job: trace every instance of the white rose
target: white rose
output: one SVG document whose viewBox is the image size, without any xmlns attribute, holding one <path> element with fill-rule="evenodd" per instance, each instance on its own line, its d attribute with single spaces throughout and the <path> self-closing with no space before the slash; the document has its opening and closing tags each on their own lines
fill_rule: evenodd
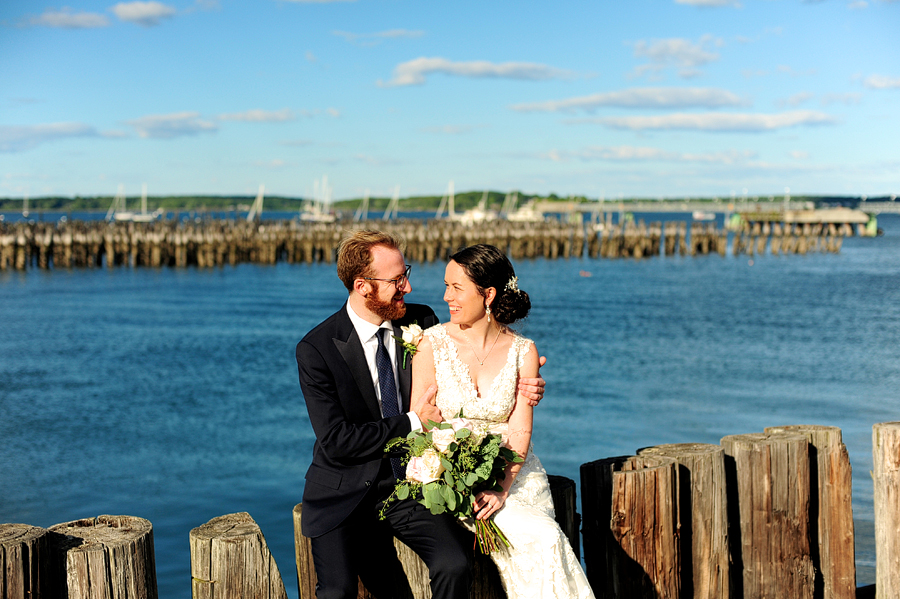
<svg viewBox="0 0 900 599">
<path fill-rule="evenodd" d="M 435 429 L 431 431 L 432 437 L 432 441 L 439 451 L 445 452 L 451 443 L 455 441 L 456 437 L 456 431 L 451 428 L 446 429 Z"/>
<path fill-rule="evenodd" d="M 401 326 L 402 334 L 402 340 L 407 343 L 417 346 L 423 337 L 424 331 L 418 324 L 412 324 L 408 326 Z"/>
<path fill-rule="evenodd" d="M 422 482 L 425 483 L 438 480 L 444 470 L 440 455 L 434 451 L 428 450 L 421 455 L 421 460 L 424 476 Z"/>
</svg>

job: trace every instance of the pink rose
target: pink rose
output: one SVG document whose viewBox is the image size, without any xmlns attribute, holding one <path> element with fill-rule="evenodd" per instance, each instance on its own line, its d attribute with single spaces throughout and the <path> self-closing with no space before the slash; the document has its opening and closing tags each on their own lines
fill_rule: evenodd
<svg viewBox="0 0 900 599">
<path fill-rule="evenodd" d="M 407 466 L 407 479 L 422 483 L 426 483 L 438 480 L 444 470 L 439 453 L 429 450 L 421 456 L 412 457 Z"/>
</svg>

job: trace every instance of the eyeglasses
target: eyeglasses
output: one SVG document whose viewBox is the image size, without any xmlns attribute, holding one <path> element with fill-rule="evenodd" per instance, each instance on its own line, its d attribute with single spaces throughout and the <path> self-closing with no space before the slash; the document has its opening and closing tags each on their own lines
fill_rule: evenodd
<svg viewBox="0 0 900 599">
<path fill-rule="evenodd" d="M 399 290 L 406 286 L 408 282 L 410 274 L 411 269 L 411 265 L 405 265 L 406 267 L 405 273 L 394 279 L 388 279 L 367 277 L 363 277 L 364 280 L 371 280 L 394 283 L 395 287 Z"/>
</svg>

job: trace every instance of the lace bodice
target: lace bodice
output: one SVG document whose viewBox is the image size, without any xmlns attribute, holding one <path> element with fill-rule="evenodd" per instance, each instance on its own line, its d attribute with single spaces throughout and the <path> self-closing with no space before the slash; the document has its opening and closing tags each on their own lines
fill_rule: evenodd
<svg viewBox="0 0 900 599">
<path fill-rule="evenodd" d="M 456 345 L 449 336 L 444 326 L 439 324 L 426 330 L 425 334 L 431 341 L 434 355 L 436 382 L 438 388 L 436 402 L 445 418 L 453 418 L 462 410 L 466 418 L 485 421 L 492 424 L 506 422 L 515 405 L 518 374 L 531 345 L 530 340 L 515 334 L 504 365 L 490 386 L 485 395 L 480 396 L 466 364 L 460 359 Z"/>
<path fill-rule="evenodd" d="M 554 519 L 554 511 L 547 476 L 531 446 L 512 484 L 503 508 L 496 512 L 493 518 L 511 543 L 511 548 L 492 552 L 491 558 L 497 566 L 506 595 L 511 599 L 595 599 L 569 542 Z M 436 403 L 445 418 L 454 418 L 461 410 L 467 419 L 479 421 L 492 433 L 507 434 L 509 417 L 516 403 L 518 374 L 532 345 L 528 339 L 515 334 L 504 365 L 484 394 L 479 396 L 467 365 L 459 357 L 457 348 L 443 325 L 435 325 L 424 332 L 432 343 L 437 388 Z M 474 526 L 470 518 L 460 521 L 472 531 Z"/>
</svg>

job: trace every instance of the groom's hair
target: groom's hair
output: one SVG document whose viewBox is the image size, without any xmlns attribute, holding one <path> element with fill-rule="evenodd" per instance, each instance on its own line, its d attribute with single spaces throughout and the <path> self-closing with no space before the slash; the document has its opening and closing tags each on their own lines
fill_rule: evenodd
<svg viewBox="0 0 900 599">
<path fill-rule="evenodd" d="M 359 230 L 353 232 L 341 241 L 338 249 L 337 268 L 337 274 L 349 292 L 353 290 L 354 281 L 359 278 L 370 277 L 374 274 L 371 270 L 372 256 L 372 248 L 376 246 L 385 246 L 402 252 L 399 240 L 390 234 L 374 230 Z"/>
</svg>

